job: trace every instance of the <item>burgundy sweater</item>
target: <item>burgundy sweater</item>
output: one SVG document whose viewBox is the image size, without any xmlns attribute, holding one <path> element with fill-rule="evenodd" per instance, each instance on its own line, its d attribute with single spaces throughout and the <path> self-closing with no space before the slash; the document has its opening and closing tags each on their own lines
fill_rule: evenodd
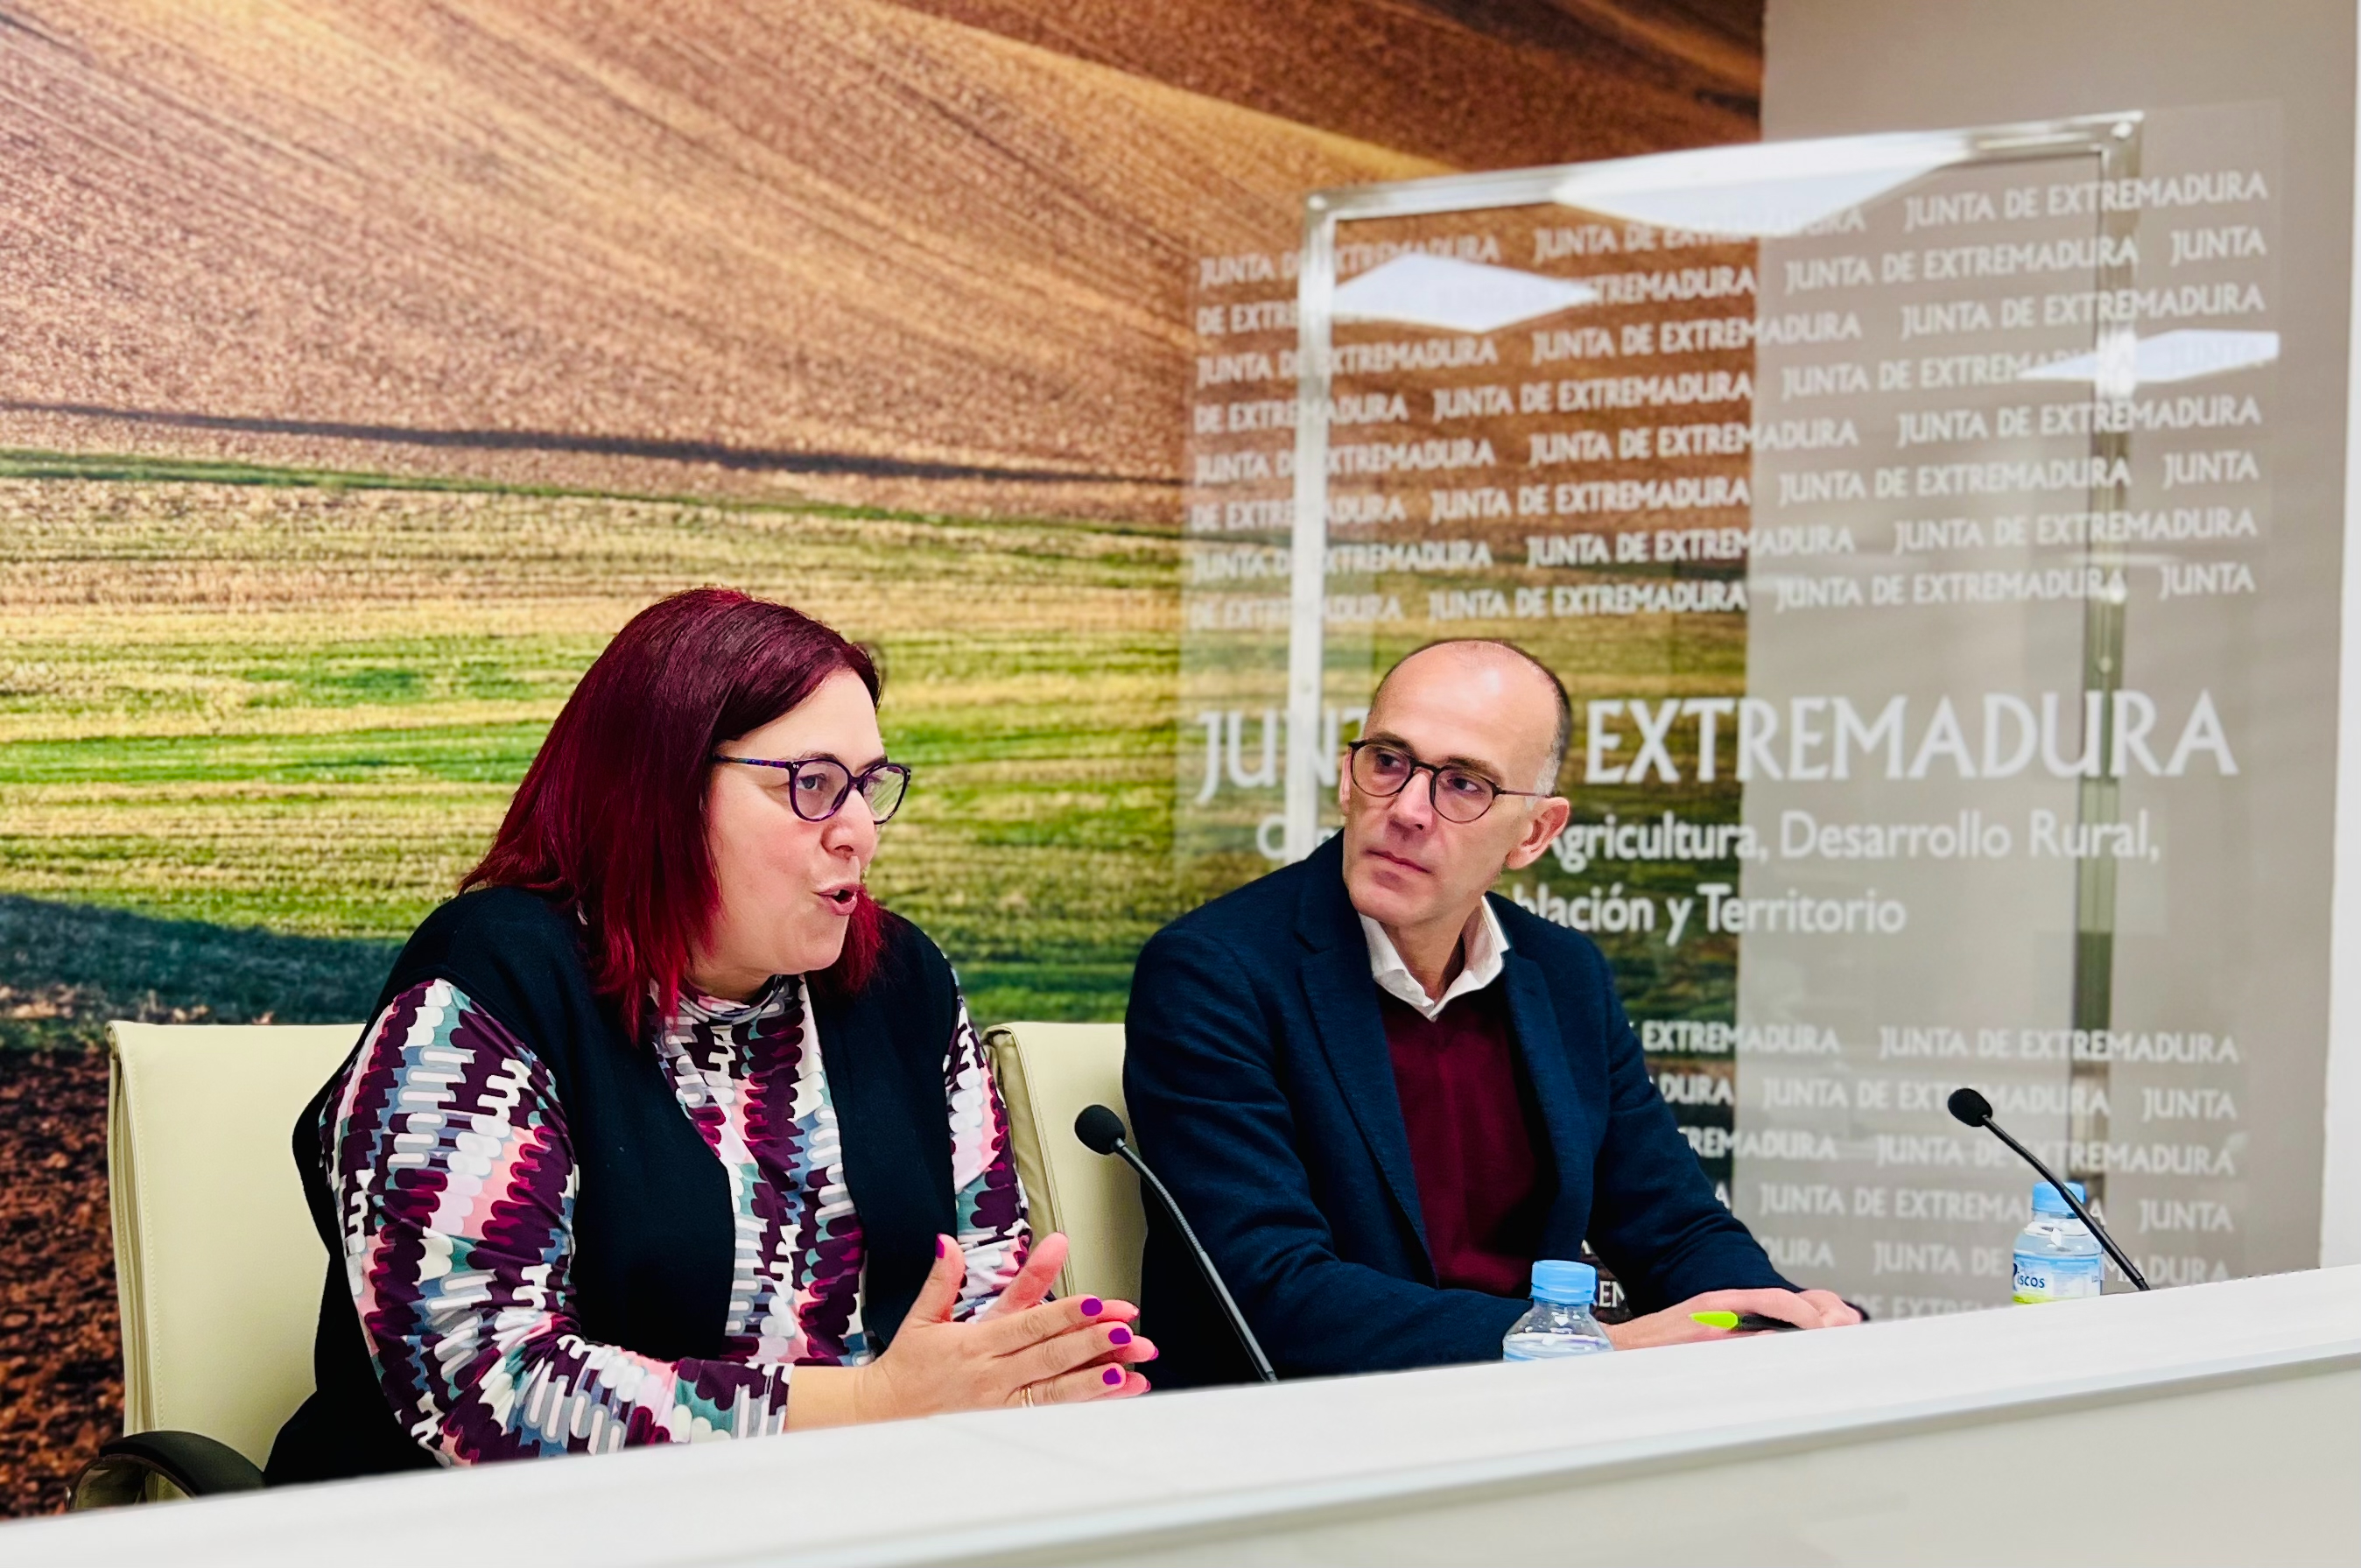
<svg viewBox="0 0 2361 1568">
<path fill-rule="evenodd" d="M 1555 1183 L 1545 1128 L 1511 1034 L 1504 983 L 1497 982 L 1455 999 L 1431 1022 L 1397 998 L 1380 993 L 1380 1004 L 1420 1198 L 1428 1246 L 1440 1286 L 1524 1298 Z"/>
</svg>

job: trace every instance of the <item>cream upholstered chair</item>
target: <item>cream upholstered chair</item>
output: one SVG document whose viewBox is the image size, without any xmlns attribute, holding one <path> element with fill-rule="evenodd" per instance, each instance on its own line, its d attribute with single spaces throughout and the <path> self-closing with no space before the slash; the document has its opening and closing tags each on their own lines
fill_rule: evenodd
<svg viewBox="0 0 2361 1568">
<path fill-rule="evenodd" d="M 294 1119 L 359 1036 L 361 1025 L 111 1025 L 109 1174 L 126 1366 L 126 1437 L 110 1443 L 77 1485 L 77 1508 L 254 1486 L 279 1428 L 313 1388 L 311 1359 L 324 1263 L 291 1158 Z M 1019 1024 L 994 1029 L 987 1036 L 1037 1233 L 1064 1230 L 1073 1245 L 1058 1289 L 1137 1299 L 1144 1223 L 1136 1178 L 1121 1162 L 1089 1153 L 1072 1135 L 1074 1115 L 1093 1102 L 1122 1110 L 1123 1030 L 1116 1025 Z"/>
<path fill-rule="evenodd" d="M 304 1201 L 290 1146 L 297 1115 L 357 1040 L 362 1025 L 163 1025 L 117 1022 L 110 1026 L 109 1184 L 125 1359 L 125 1431 L 77 1485 L 78 1508 L 156 1496 L 153 1475 L 185 1492 L 258 1486 L 217 1443 L 258 1468 L 282 1422 L 313 1390 L 312 1354 L 325 1260 Z"/>
<path fill-rule="evenodd" d="M 1091 1153 L 1072 1131 L 1076 1114 L 1096 1102 L 1123 1113 L 1124 1028 L 1116 1024 L 1016 1023 L 995 1027 L 986 1036 L 995 1077 L 1007 1107 L 1020 1179 L 1029 1201 L 1032 1228 L 1038 1236 L 1062 1230 L 1071 1241 L 1070 1257 L 1056 1284 L 1060 1295 L 1093 1294 L 1137 1301 L 1146 1227 L 1137 1179 L 1121 1160 Z"/>
</svg>

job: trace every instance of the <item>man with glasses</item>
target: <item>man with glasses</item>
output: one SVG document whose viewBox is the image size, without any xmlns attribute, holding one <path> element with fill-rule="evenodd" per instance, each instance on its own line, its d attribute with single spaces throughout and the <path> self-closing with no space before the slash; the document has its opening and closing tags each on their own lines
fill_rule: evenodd
<svg viewBox="0 0 2361 1568">
<path fill-rule="evenodd" d="M 1571 706 L 1554 675 L 1507 642 L 1454 640 L 1418 650 L 1389 671 L 1338 776 L 1343 830 L 1308 858 L 1183 916 L 1153 938 L 1138 960 L 1127 1018 L 1126 1093 L 1140 1148 L 1166 1179 L 1282 1377 L 1498 1359 L 1506 1330 L 1524 1311 L 1533 1261 L 1580 1258 L 1587 1240 L 1620 1279 L 1636 1315 L 1608 1331 L 1622 1349 L 1720 1335 L 1690 1314 L 1709 1310 L 1762 1314 L 1810 1329 L 1859 1321 L 1833 1293 L 1795 1290 L 1718 1199 L 1656 1089 L 1598 948 L 1488 892 L 1504 871 L 1532 865 L 1566 824 L 1571 806 L 1553 789 L 1571 736 Z M 1142 1278 L 1144 1322 L 1160 1347 L 1160 1387 L 1245 1380 L 1248 1368 L 1177 1238 L 1152 1215 Z"/>
</svg>

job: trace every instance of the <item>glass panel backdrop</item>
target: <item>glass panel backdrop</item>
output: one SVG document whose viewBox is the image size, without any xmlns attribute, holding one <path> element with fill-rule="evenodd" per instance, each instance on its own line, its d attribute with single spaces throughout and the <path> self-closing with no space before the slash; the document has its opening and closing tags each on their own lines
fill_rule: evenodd
<svg viewBox="0 0 2361 1568">
<path fill-rule="evenodd" d="M 1209 893 L 1303 852 L 1334 825 L 1334 762 L 1388 663 L 1436 637 L 1512 638 L 1559 672 L 1576 705 L 1567 832 L 1499 893 L 1606 948 L 1663 1090 L 1708 1171 L 1791 1275 L 1838 1286 L 1885 1315 L 2005 1301 L 2010 1236 L 2025 1218 L 2028 1175 L 1996 1142 L 1945 1115 L 1950 1089 L 1976 1085 L 2009 1128 L 2088 1187 L 2152 1277 L 2175 1283 L 2307 1263 L 2316 1222 L 2324 1008 L 2325 845 L 2335 585 L 2273 564 L 2279 531 L 2335 523 L 2273 516 L 2268 438 L 2280 327 L 2273 312 L 2277 120 L 2269 110 L 2235 107 L 1746 148 L 1323 192 L 1307 199 L 1302 249 L 1202 264 L 1186 543 L 1175 850 L 1183 885 Z"/>
</svg>

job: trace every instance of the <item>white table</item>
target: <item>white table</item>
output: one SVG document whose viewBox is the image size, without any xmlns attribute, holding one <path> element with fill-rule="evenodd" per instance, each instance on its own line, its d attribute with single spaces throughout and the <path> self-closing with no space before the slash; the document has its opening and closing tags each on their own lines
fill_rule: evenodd
<svg viewBox="0 0 2361 1568">
<path fill-rule="evenodd" d="M 1499 1365 L 1153 1398 L 1121 1404 L 985 1414 L 730 1444 L 423 1475 L 21 1524 L 0 1530 L 0 1559 L 18 1568 L 42 1563 L 361 1568 L 366 1564 L 644 1564 L 1040 1563 L 1440 1563 L 2361 1562 L 2361 1267 L 2078 1302 L 1536 1365 Z"/>
</svg>

